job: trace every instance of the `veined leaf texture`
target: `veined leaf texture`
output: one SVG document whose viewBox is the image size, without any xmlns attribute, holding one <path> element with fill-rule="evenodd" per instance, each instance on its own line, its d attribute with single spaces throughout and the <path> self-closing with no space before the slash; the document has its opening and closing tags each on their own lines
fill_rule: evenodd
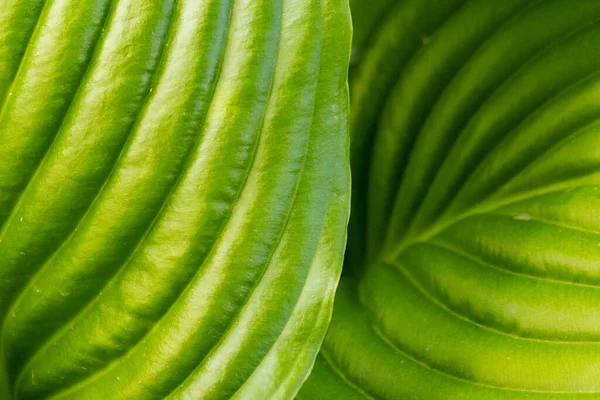
<svg viewBox="0 0 600 400">
<path fill-rule="evenodd" d="M 600 3 L 593 1 L 381 0 L 372 6 L 356 0 L 353 5 L 357 33 L 350 79 L 351 158 L 353 177 L 352 212 L 344 274 L 336 297 L 333 318 L 313 371 L 297 399 L 499 400 L 600 399 L 600 35 Z"/>
<path fill-rule="evenodd" d="M 311 368 L 330 319 L 333 295 L 340 274 L 349 208 L 349 173 L 347 72 L 351 32 L 348 4 L 339 0 L 1 0 L 0 13 L 0 399 L 292 399 Z"/>
</svg>

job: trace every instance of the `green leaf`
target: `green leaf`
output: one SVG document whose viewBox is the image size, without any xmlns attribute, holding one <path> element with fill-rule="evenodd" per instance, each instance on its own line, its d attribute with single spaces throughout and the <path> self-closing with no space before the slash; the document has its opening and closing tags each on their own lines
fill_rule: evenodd
<svg viewBox="0 0 600 400">
<path fill-rule="evenodd" d="M 355 71 L 351 85 L 352 162 L 355 179 L 348 266 L 351 271 L 343 278 L 336 300 L 332 322 L 312 374 L 297 397 L 301 399 L 362 398 L 387 399 L 596 399 L 600 394 L 600 185 L 600 3 L 561 0 L 492 2 L 483 0 L 447 1 L 399 0 L 369 40 L 370 46 Z"/>
<path fill-rule="evenodd" d="M 350 46 L 349 10 L 344 1 L 336 0 L 183 0 L 59 0 L 37 1 L 7 0 L 0 4 L 0 395 L 2 399 L 158 399 L 289 398 L 295 395 L 312 366 L 330 318 L 334 292 L 341 269 L 349 202 L 346 78 Z"/>
</svg>

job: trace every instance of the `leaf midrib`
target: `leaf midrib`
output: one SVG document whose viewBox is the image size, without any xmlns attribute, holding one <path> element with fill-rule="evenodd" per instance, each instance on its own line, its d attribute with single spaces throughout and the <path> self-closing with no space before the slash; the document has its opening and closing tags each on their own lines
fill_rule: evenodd
<svg viewBox="0 0 600 400">
<path fill-rule="evenodd" d="M 439 218 L 426 229 L 419 234 L 406 236 L 397 245 L 388 251 L 384 251 L 378 259 L 378 262 L 382 262 L 394 264 L 406 249 L 416 244 L 427 242 L 447 229 L 469 218 L 480 215 L 494 212 L 503 207 L 509 206 L 519 202 L 529 200 L 568 189 L 572 189 L 589 184 L 593 177 L 600 179 L 600 172 L 597 172 L 554 184 L 516 194 L 503 199 L 494 200 L 493 195 L 489 197 L 473 207 L 462 212 L 453 217 L 444 215 Z"/>
</svg>

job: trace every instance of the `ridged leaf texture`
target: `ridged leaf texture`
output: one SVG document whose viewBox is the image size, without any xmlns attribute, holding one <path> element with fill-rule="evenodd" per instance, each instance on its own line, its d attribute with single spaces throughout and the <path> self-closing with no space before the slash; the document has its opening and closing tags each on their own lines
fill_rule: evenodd
<svg viewBox="0 0 600 400">
<path fill-rule="evenodd" d="M 401 0 L 393 2 L 379 1 L 383 13 L 359 44 L 361 53 L 350 78 L 353 199 L 347 266 L 336 299 L 332 322 L 312 374 L 299 394 L 298 399 L 352 399 L 493 400 L 600 399 L 600 51 L 600 4 L 596 1 Z"/>
<path fill-rule="evenodd" d="M 310 370 L 330 318 L 334 292 L 341 268 L 349 203 L 347 64 L 351 47 L 348 4 L 339 0 L 2 0 L 0 10 L 0 399 L 292 399 Z"/>
</svg>

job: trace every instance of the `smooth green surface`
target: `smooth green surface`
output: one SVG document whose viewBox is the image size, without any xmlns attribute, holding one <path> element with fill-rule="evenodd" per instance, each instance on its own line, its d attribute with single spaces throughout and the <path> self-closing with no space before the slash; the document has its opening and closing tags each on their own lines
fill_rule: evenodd
<svg viewBox="0 0 600 400">
<path fill-rule="evenodd" d="M 298 399 L 417 399 L 421 400 L 600 399 L 600 151 L 600 4 L 595 1 L 498 1 L 474 0 L 435 2 L 398 0 L 375 32 L 353 73 L 350 89 L 353 174 L 356 180 L 348 251 L 350 272 L 342 279 L 335 303 L 332 322 L 311 376 L 298 395 Z"/>
<path fill-rule="evenodd" d="M 0 2 L 0 399 L 160 399 L 293 398 L 310 371 L 330 318 L 334 293 L 341 268 L 349 206 L 348 99 L 346 80 L 351 37 L 348 4 L 339 0 L 188 0 L 96 0 L 92 1 L 52 0 Z"/>
</svg>

